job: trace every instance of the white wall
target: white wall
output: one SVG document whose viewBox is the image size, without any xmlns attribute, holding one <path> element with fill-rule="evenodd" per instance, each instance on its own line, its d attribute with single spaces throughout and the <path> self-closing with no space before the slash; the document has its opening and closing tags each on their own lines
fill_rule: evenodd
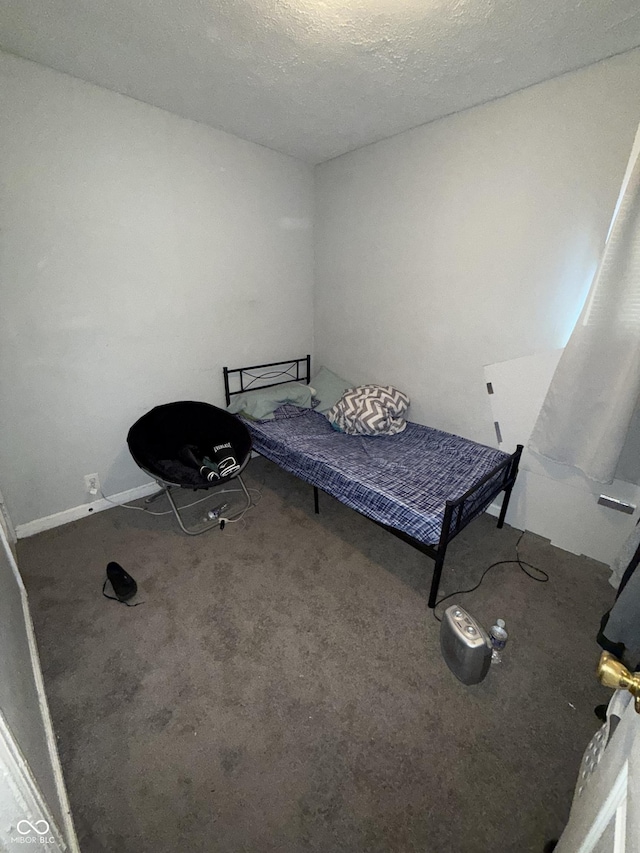
<svg viewBox="0 0 640 853">
<path fill-rule="evenodd" d="M 640 116 L 640 50 L 634 51 L 383 141 L 325 163 L 316 169 L 316 364 L 323 363 L 354 381 L 390 382 L 409 392 L 412 400 L 411 418 L 495 446 L 490 398 L 486 391 L 483 366 L 563 348 L 581 308 L 604 242 Z M 554 540 L 573 493 L 549 501 L 546 486 L 533 496 L 517 492 L 510 519 Z M 610 510 L 613 535 L 593 556 L 605 560 L 633 521 Z M 572 519 L 576 542 L 594 519 Z"/>
<path fill-rule="evenodd" d="M 415 419 L 482 441 L 494 440 L 489 402 L 484 385 L 482 366 L 564 346 L 601 251 L 640 115 L 640 51 L 635 51 L 372 145 L 323 164 L 316 169 L 316 359 L 358 380 L 394 381 L 411 393 Z"/>
<path fill-rule="evenodd" d="M 6 54 L 0 54 L 0 254 L 0 394 L 0 460 L 6 501 L 16 526 L 85 503 L 83 474 L 98 472 L 106 495 L 133 488 L 149 480 L 130 459 L 125 442 L 128 427 L 151 406 L 181 398 L 223 403 L 221 367 L 307 353 L 312 343 L 312 170 L 302 162 Z"/>
<path fill-rule="evenodd" d="M 313 287 L 313 189 L 311 169 L 298 161 L 0 52 L 0 181 L 0 301 L 0 459 L 8 508 L 18 527 L 86 503 L 83 474 L 98 471 L 106 494 L 121 493 L 147 481 L 130 458 L 124 441 L 130 424 L 149 407 L 168 400 L 193 398 L 222 403 L 221 366 L 304 354 L 316 335 L 315 364 L 324 363 L 354 380 L 390 381 L 410 391 L 413 418 L 490 444 L 495 441 L 483 367 L 564 346 L 601 250 L 640 113 L 640 51 L 636 51 L 400 135 L 329 162 L 316 169 L 316 279 Z M 555 538 L 548 521 L 572 495 L 551 502 L 519 493 L 511 517 L 514 522 Z M 614 515 L 609 526 L 618 540 L 632 519 Z"/>
</svg>

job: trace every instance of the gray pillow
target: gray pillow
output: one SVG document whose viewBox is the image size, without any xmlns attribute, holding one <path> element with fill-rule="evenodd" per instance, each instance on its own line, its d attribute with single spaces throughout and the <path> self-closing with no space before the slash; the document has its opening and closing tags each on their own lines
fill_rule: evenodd
<svg viewBox="0 0 640 853">
<path fill-rule="evenodd" d="M 314 392 L 314 398 L 319 402 L 314 410 L 325 413 L 335 405 L 347 389 L 354 387 L 354 383 L 344 379 L 325 367 L 321 367 L 319 371 L 311 381 L 311 386 Z"/>
<path fill-rule="evenodd" d="M 237 413 L 255 420 L 268 420 L 273 419 L 275 410 L 286 402 L 305 408 L 310 408 L 312 395 L 311 387 L 302 383 L 293 382 L 276 386 L 248 391 L 233 396 L 228 407 L 228 412 Z"/>
</svg>

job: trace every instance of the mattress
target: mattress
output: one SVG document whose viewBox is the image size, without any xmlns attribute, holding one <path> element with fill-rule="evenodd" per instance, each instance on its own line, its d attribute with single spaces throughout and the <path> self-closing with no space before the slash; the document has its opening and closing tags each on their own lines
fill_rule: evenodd
<svg viewBox="0 0 640 853">
<path fill-rule="evenodd" d="M 439 541 L 446 501 L 457 499 L 510 456 L 504 452 L 436 429 L 410 422 L 402 433 L 392 436 L 354 436 L 336 432 L 323 414 L 287 405 L 277 410 L 275 419 L 267 421 L 244 420 L 252 435 L 254 449 L 297 477 L 321 489 L 353 509 L 378 522 L 398 530 L 425 545 L 436 545 Z M 464 511 L 472 517 L 482 511 L 494 496 L 498 479 L 504 476 L 503 470 L 488 482 Z"/>
</svg>

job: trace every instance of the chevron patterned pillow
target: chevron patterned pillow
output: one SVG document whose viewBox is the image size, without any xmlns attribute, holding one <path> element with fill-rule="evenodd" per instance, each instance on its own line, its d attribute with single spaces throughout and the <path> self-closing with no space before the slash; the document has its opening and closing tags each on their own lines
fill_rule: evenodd
<svg viewBox="0 0 640 853">
<path fill-rule="evenodd" d="M 406 394 L 391 386 L 365 385 L 347 390 L 340 399 L 325 415 L 338 430 L 351 435 L 392 435 L 402 432 L 406 426 L 405 415 L 411 402 Z"/>
</svg>

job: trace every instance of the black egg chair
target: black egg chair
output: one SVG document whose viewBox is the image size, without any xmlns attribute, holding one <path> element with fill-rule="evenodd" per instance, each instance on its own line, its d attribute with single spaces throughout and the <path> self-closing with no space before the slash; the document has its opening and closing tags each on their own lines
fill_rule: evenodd
<svg viewBox="0 0 640 853">
<path fill-rule="evenodd" d="M 159 483 L 162 491 L 155 497 L 165 494 L 183 532 L 189 535 L 198 535 L 220 525 L 219 518 L 197 528 L 187 528 L 172 494 L 172 489 L 209 490 L 237 478 L 244 493 L 246 504 L 233 517 L 241 516 L 251 505 L 251 499 L 241 475 L 251 456 L 251 436 L 246 426 L 233 414 L 207 403 L 191 401 L 180 401 L 157 406 L 141 417 L 128 431 L 127 442 L 131 455 L 139 467 Z M 197 465 L 185 461 L 185 448 L 200 448 L 205 456 L 216 447 L 227 442 L 231 443 L 232 453 L 237 465 L 228 476 L 215 474 L 215 479 L 207 479 Z"/>
</svg>

